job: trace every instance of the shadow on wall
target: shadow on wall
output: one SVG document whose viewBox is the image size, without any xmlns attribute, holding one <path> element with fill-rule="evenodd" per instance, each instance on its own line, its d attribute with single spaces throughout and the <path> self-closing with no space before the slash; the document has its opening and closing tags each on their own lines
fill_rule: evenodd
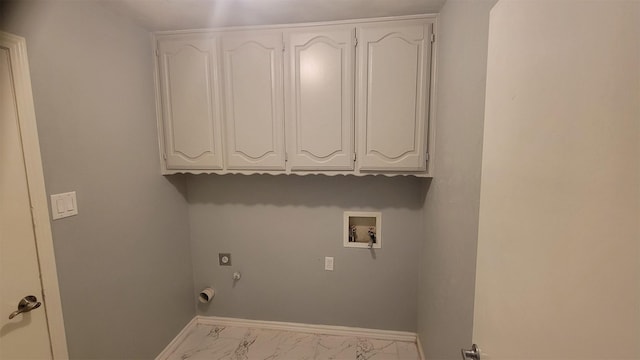
<svg viewBox="0 0 640 360">
<path fill-rule="evenodd" d="M 182 197 L 182 198 L 186 200 L 188 199 L 187 188 L 187 175 L 183 174 L 174 174 L 176 175 L 164 176 L 164 177 L 167 182 L 171 184 Z"/>
<path fill-rule="evenodd" d="M 431 180 L 409 176 L 388 177 L 384 176 L 369 176 L 361 177 L 340 175 L 336 176 L 312 175 L 303 176 L 289 175 L 189 175 L 187 179 L 188 200 L 190 204 L 236 204 L 251 205 L 266 204 L 278 206 L 294 206 L 298 205 L 308 207 L 334 206 L 348 208 L 393 208 L 417 210 L 423 207 L 426 191 Z"/>
</svg>

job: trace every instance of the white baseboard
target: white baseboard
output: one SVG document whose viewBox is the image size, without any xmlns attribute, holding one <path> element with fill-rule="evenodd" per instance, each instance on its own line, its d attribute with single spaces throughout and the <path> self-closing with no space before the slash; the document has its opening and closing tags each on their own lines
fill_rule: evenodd
<svg viewBox="0 0 640 360">
<path fill-rule="evenodd" d="M 220 317 L 201 316 L 199 315 L 194 317 L 156 358 L 156 360 L 166 360 L 170 354 L 174 352 L 190 331 L 191 329 L 199 324 L 210 325 L 245 327 L 286 331 L 291 331 L 316 334 L 346 336 L 365 337 L 383 340 L 401 341 L 417 343 L 421 359 L 425 359 L 419 342 L 417 342 L 417 334 L 410 332 L 371 329 L 339 326 L 307 324 L 283 322 L 254 320 Z"/>
<path fill-rule="evenodd" d="M 420 338 L 418 334 L 416 334 L 416 343 L 419 355 L 421 360 L 426 360 L 426 359 Z"/>
<path fill-rule="evenodd" d="M 184 340 L 192 328 L 196 326 L 198 321 L 198 317 L 196 315 L 178 334 L 163 350 L 156 358 L 156 360 L 162 360 L 167 359 L 170 354 L 174 352 L 177 348 Z"/>
<path fill-rule="evenodd" d="M 377 339 L 399 341 L 416 342 L 416 334 L 409 332 L 382 330 L 340 326 L 307 324 L 283 322 L 253 320 L 219 317 L 213 317 L 197 316 L 199 324 L 220 325 L 279 330 L 318 334 L 348 336 L 376 338 Z"/>
</svg>

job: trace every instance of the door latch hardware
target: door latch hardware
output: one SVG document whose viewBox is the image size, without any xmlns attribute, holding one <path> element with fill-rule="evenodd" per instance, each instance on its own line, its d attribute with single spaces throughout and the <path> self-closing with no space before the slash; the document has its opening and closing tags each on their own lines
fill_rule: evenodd
<svg viewBox="0 0 640 360">
<path fill-rule="evenodd" d="M 12 319 L 19 314 L 29 312 L 41 306 L 41 302 L 38 301 L 36 296 L 30 295 L 20 300 L 17 310 L 13 312 L 9 315 L 9 319 Z"/>
<path fill-rule="evenodd" d="M 469 350 L 463 349 L 461 350 L 462 358 L 464 360 L 480 360 L 480 350 L 476 344 L 473 344 L 471 349 Z"/>
</svg>

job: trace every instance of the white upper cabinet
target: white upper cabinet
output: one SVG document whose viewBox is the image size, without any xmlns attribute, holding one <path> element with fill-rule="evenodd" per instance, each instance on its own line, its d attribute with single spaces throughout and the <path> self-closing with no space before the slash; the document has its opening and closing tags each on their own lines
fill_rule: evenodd
<svg viewBox="0 0 640 360">
<path fill-rule="evenodd" d="M 286 84 L 288 161 L 291 170 L 354 170 L 354 76 L 355 28 L 351 26 L 308 28 L 285 32 L 286 54 Z"/>
<path fill-rule="evenodd" d="M 216 37 L 209 35 L 198 35 L 185 37 L 158 37 L 158 82 L 161 101 L 162 125 L 160 130 L 166 169 L 174 170 L 189 169 L 223 169 L 221 126 L 222 113 L 219 86 L 218 41 Z"/>
<path fill-rule="evenodd" d="M 366 171 L 425 171 L 427 158 L 427 128 L 430 74 L 431 25 L 421 21 L 404 21 L 402 22 L 385 22 L 358 25 L 357 29 L 358 47 L 357 103 L 358 141 L 358 169 Z"/>
<path fill-rule="evenodd" d="M 434 146 L 429 106 L 433 90 L 431 61 L 435 16 L 422 15 L 408 17 L 245 28 L 164 32 L 156 34 L 158 111 L 163 173 L 168 174 L 183 172 L 200 173 L 344 174 L 365 175 L 372 174 L 432 176 L 433 164 L 428 163 L 428 153 Z"/>
<path fill-rule="evenodd" d="M 223 36 L 223 42 L 226 142 L 226 163 L 228 169 L 269 170 L 285 170 L 283 72 L 283 40 L 281 31 L 274 31 L 244 32 L 228 33 Z"/>
</svg>

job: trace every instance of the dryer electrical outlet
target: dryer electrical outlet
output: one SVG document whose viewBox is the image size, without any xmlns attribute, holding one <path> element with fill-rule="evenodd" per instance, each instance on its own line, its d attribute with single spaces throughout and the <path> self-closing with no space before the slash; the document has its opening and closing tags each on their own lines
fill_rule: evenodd
<svg viewBox="0 0 640 360">
<path fill-rule="evenodd" d="M 230 266 L 231 264 L 231 254 L 229 253 L 219 253 L 219 265 L 222 266 Z"/>
</svg>

